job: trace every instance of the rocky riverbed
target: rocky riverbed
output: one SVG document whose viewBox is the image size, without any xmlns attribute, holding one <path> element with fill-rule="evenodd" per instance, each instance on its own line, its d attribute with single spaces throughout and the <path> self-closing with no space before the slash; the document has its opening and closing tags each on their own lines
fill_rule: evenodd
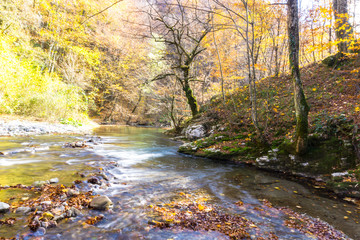
<svg viewBox="0 0 360 240">
<path fill-rule="evenodd" d="M 91 132 L 93 126 L 89 125 L 79 126 L 78 127 L 70 125 L 62 124 L 58 123 L 40 122 L 24 120 L 0 120 L 0 136 L 25 136 L 32 135 L 55 134 L 83 134 Z"/>
<path fill-rule="evenodd" d="M 111 239 L 225 239 L 247 236 L 251 238 L 282 239 L 359 239 L 359 209 L 354 205 L 318 196 L 311 189 L 289 181 L 271 176 L 265 173 L 236 164 L 189 157 L 177 153 L 178 143 L 163 136 L 160 129 L 105 126 L 94 130 L 93 137 L 78 135 L 51 135 L 24 137 L 4 137 L 0 139 L 2 151 L 8 153 L 0 156 L 0 200 L 3 211 L 0 215 L 0 238 L 49 239 L 88 239 L 92 238 Z M 35 151 L 27 151 L 30 145 Z"/>
</svg>

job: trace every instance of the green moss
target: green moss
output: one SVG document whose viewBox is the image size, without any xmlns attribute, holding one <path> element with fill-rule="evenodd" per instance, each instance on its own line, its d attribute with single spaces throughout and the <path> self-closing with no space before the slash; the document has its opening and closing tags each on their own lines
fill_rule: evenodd
<svg viewBox="0 0 360 240">
<path fill-rule="evenodd" d="M 223 146 L 222 149 L 225 150 L 230 150 L 232 148 L 228 146 Z"/>
</svg>

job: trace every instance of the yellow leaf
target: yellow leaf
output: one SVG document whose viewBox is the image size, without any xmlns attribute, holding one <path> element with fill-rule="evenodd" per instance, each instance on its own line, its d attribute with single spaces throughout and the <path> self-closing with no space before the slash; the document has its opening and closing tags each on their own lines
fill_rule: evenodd
<svg viewBox="0 0 360 240">
<path fill-rule="evenodd" d="M 349 218 L 348 216 L 344 216 L 344 218 L 345 220 Z"/>
<path fill-rule="evenodd" d="M 298 192 L 297 191 L 293 191 L 293 193 L 298 194 Z"/>
<path fill-rule="evenodd" d="M 48 212 L 45 212 L 39 220 L 41 220 L 45 218 L 47 219 L 51 219 L 55 216 L 54 215 Z"/>
<path fill-rule="evenodd" d="M 200 211 L 204 210 L 205 208 L 203 205 L 199 204 L 198 207 Z"/>
<path fill-rule="evenodd" d="M 355 110 L 355 112 L 359 112 L 360 111 L 360 107 L 356 107 Z"/>
<path fill-rule="evenodd" d="M 275 108 L 273 108 L 273 111 L 277 113 L 278 113 L 278 110 Z"/>
<path fill-rule="evenodd" d="M 278 187 L 274 187 L 275 189 L 280 190 L 280 188 Z"/>
<path fill-rule="evenodd" d="M 316 91 L 318 89 L 314 88 L 313 87 L 312 91 Z"/>
</svg>

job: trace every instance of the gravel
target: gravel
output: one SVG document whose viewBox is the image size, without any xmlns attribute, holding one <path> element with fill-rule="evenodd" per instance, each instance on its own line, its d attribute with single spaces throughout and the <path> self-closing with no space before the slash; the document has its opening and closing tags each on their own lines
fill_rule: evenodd
<svg viewBox="0 0 360 240">
<path fill-rule="evenodd" d="M 0 136 L 26 136 L 33 135 L 56 134 L 72 134 L 76 133 L 83 134 L 91 132 L 91 126 L 85 126 L 77 127 L 70 125 L 52 123 L 42 122 L 37 122 L 21 120 L 16 120 L 6 121 L 0 120 Z"/>
</svg>

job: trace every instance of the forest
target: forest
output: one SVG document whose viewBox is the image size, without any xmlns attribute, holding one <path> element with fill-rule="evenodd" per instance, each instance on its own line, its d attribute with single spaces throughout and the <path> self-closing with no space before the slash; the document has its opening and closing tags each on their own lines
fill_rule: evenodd
<svg viewBox="0 0 360 240">
<path fill-rule="evenodd" d="M 268 195 L 257 195 L 259 189 L 248 190 L 262 199 L 261 206 L 254 207 L 253 211 L 279 217 L 284 215 L 290 218 L 282 225 L 318 239 L 344 239 L 360 237 L 357 228 L 360 212 L 360 0 L 153 0 L 0 0 L 0 201 L 6 202 L 10 194 L 5 191 L 19 191 L 21 201 L 9 205 L 15 210 L 24 207 L 35 209 L 41 204 L 43 209 L 31 211 L 27 224 L 32 234 L 16 231 L 6 234 L 1 228 L 6 225 L 17 226 L 17 216 L 10 215 L 0 221 L 0 239 L 12 239 L 15 233 L 24 238 L 42 236 L 38 228 L 52 228 L 65 218 L 77 217 L 81 209 L 109 210 L 109 204 L 117 201 L 120 195 L 99 196 L 100 206 L 84 183 L 89 183 L 96 190 L 111 188 L 109 182 L 142 192 L 130 183 L 132 171 L 126 179 L 118 176 L 114 169 L 127 169 L 121 162 L 128 151 L 134 155 L 131 161 L 163 154 L 175 144 L 182 163 L 191 156 L 198 161 L 196 169 L 208 164 L 225 179 L 227 164 L 235 163 L 258 169 L 253 173 L 240 173 L 271 183 L 255 182 L 270 191 Z M 143 214 L 150 216 L 151 227 L 158 229 L 189 229 L 195 231 L 214 231 L 233 239 L 289 239 L 275 225 L 257 232 L 259 223 L 249 218 L 222 212 L 214 199 L 222 199 L 223 193 L 209 194 L 203 188 L 196 192 L 193 185 L 184 189 L 171 187 L 167 189 L 177 194 L 166 199 L 144 197 L 139 202 L 146 202 L 152 213 L 137 212 L 135 218 Z M 298 196 L 299 188 L 286 181 L 300 182 L 333 201 L 342 201 L 353 207 L 345 209 L 328 224 L 298 214 L 298 210 L 308 214 L 314 210 L 286 200 L 271 199 L 270 193 L 283 191 Z M 86 213 L 88 218 L 68 226 L 76 230 L 79 224 L 94 226 L 107 220 L 105 239 L 142 239 L 124 228 L 125 235 L 111 235 L 115 216 L 104 214 Z M 140 232 L 151 239 L 173 239 L 164 232 L 155 233 L 142 226 Z M 37 161 L 35 155 L 45 146 L 47 153 L 40 168 L 25 161 Z M 242 211 L 253 207 L 251 201 L 240 200 L 233 204 Z M 166 150 L 151 149 L 147 144 L 152 141 L 160 148 L 164 137 L 174 142 L 165 144 Z M 283 176 L 276 180 L 258 176 L 257 170 Z M 14 164 L 26 164 L 20 169 L 33 169 L 33 175 L 7 167 Z M 73 136 L 96 125 L 93 136 Z M 232 180 L 251 185 L 247 180 L 233 172 Z M 36 191 L 36 198 L 22 197 L 23 191 Z M 60 234 L 67 239 L 78 239 L 54 229 L 52 235 Z M 106 162 L 93 163 L 91 151 Z M 55 134 L 56 137 L 43 140 L 38 134 Z M 73 169 L 69 166 L 83 158 L 88 160 L 85 165 L 77 163 Z M 129 205 L 119 203 L 114 209 L 118 212 Z M 88 234 L 100 234 L 100 230 L 89 227 Z M 55 147 L 60 146 L 71 152 L 68 156 Z M 316 213 L 323 221 L 330 221 L 324 213 Z M 134 164 L 140 169 L 147 164 L 159 164 L 154 162 Z M 333 220 L 339 217 L 348 223 L 342 225 Z M 43 201 L 53 201 L 52 207 L 44 207 Z M 66 163 L 54 164 L 61 157 L 66 158 Z M 61 180 L 55 171 L 67 172 Z M 349 235 L 331 230 L 331 225 Z M 219 236 L 209 234 L 210 239 L 224 239 Z M 225 194 L 228 202 L 234 200 L 232 195 Z M 98 145 L 104 145 L 104 153 L 97 150 Z M 189 179 L 197 178 L 188 169 Z M 65 217 L 54 220 L 62 211 Z M 160 140 L 157 135 L 160 128 L 163 136 Z M 21 136 L 38 136 L 24 140 Z M 0 202 L 0 219 L 4 203 Z M 198 184 L 207 185 L 202 177 Z M 190 239 L 201 239 L 196 235 L 191 235 Z M 15 157 L 20 153 L 33 155 Z M 62 194 L 70 200 L 61 201 Z M 84 151 L 83 155 L 77 155 L 76 151 Z M 169 164 L 161 161 L 161 168 Z M 216 191 L 224 190 L 216 184 Z M 226 165 L 217 166 L 217 160 Z M 287 209 L 280 202 L 285 200 Z M 279 198 L 291 198 L 280 194 Z M 67 205 L 59 210 L 64 201 Z M 124 198 L 134 199 L 124 194 Z"/>
</svg>

